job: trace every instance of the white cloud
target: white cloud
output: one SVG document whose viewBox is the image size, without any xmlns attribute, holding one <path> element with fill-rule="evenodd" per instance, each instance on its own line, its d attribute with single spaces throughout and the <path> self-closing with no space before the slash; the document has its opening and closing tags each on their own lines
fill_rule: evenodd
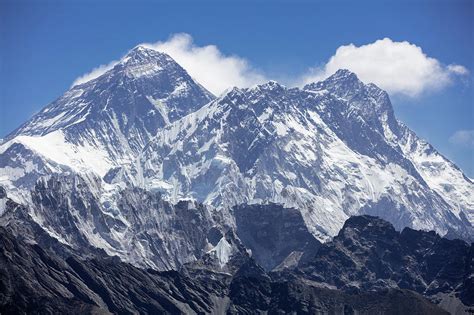
<svg viewBox="0 0 474 315">
<path fill-rule="evenodd" d="M 474 148 L 474 130 L 459 130 L 454 133 L 449 139 L 449 141 L 453 144 L 463 146 L 470 148 Z"/>
<path fill-rule="evenodd" d="M 118 62 L 119 61 L 114 60 L 107 64 L 101 65 L 93 69 L 89 72 L 75 79 L 71 86 L 71 87 L 77 85 L 81 84 L 96 78 L 103 74 L 114 67 Z"/>
<path fill-rule="evenodd" d="M 374 83 L 391 94 L 401 94 L 409 96 L 416 96 L 426 91 L 440 89 L 450 84 L 455 76 L 469 74 L 468 70 L 463 66 L 454 64 L 446 66 L 440 63 L 437 59 L 427 56 L 420 47 L 405 41 L 396 43 L 387 37 L 369 44 L 358 47 L 352 44 L 339 47 L 336 52 L 324 66 L 310 70 L 301 80 L 305 83 L 318 81 L 331 75 L 339 69 L 347 69 L 357 74 L 362 81 Z"/>
<path fill-rule="evenodd" d="M 169 40 L 162 42 L 140 44 L 146 47 L 154 49 L 168 54 L 179 64 L 197 81 L 216 95 L 233 86 L 242 87 L 246 87 L 266 81 L 266 77 L 251 66 L 246 59 L 233 55 L 224 55 L 215 45 L 199 46 L 195 45 L 191 36 L 185 33 L 174 34 Z"/>
<path fill-rule="evenodd" d="M 448 71 L 449 71 L 455 74 L 461 75 L 465 75 L 469 74 L 469 72 L 464 66 L 453 64 L 447 66 Z"/>
</svg>

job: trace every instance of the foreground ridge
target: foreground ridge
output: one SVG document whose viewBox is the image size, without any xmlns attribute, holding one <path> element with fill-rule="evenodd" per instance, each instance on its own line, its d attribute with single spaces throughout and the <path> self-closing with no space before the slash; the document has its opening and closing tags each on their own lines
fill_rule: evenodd
<svg viewBox="0 0 474 315">
<path fill-rule="evenodd" d="M 190 314 L 201 313 L 221 313 L 238 314 L 250 312 L 296 312 L 308 314 L 316 312 L 340 314 L 354 313 L 369 314 L 376 312 L 382 314 L 448 314 L 441 309 L 413 291 L 388 286 L 369 291 L 338 289 L 334 286 L 307 278 L 301 271 L 293 272 L 287 269 L 283 272 L 267 273 L 250 258 L 233 260 L 238 266 L 234 274 L 216 273 L 202 269 L 186 268 L 180 271 L 159 272 L 137 268 L 114 258 L 83 259 L 73 255 L 65 259 L 35 244 L 28 244 L 16 238 L 6 229 L 0 227 L 0 241 L 2 245 L 0 259 L 0 277 L 5 286 L 0 304 L 0 310 L 5 313 L 34 311 L 38 312 L 109 313 L 137 312 L 149 314 L 158 313 Z M 378 219 L 367 217 L 357 217 L 346 223 L 343 234 L 348 234 L 352 229 L 387 223 Z M 356 221 L 366 221 L 362 225 Z M 325 255 L 317 253 L 316 257 Z"/>
</svg>

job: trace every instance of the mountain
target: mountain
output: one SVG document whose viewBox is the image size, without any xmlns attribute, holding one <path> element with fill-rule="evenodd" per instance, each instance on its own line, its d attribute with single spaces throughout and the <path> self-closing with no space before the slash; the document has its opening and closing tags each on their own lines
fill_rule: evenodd
<svg viewBox="0 0 474 315">
<path fill-rule="evenodd" d="M 62 252 L 63 244 L 69 250 L 60 255 L 114 255 L 135 266 L 160 270 L 178 269 L 185 264 L 207 259 L 215 270 L 234 273 L 235 269 L 229 262 L 234 254 L 250 250 L 255 260 L 267 271 L 291 267 L 307 261 L 321 243 L 329 241 L 338 234 L 347 218 L 365 213 L 387 219 L 398 230 L 408 227 L 434 231 L 452 238 L 473 239 L 474 184 L 460 170 L 396 118 L 387 93 L 372 84 L 364 84 L 350 71 L 340 70 L 326 80 L 298 88 L 288 88 L 273 81 L 245 89 L 233 88 L 216 98 L 194 80 L 168 55 L 142 47 L 135 47 L 108 72 L 95 79 L 72 88 L 7 137 L 0 147 L 0 183 L 9 198 L 0 198 L 0 223 L 25 240 L 37 240 L 41 246 Z M 266 226 L 254 225 L 259 219 L 268 222 Z"/>
<path fill-rule="evenodd" d="M 218 287 L 213 287 L 211 282 L 208 287 L 203 283 L 197 283 L 191 279 L 183 277 L 175 271 L 159 273 L 151 270 L 140 269 L 121 262 L 116 258 L 108 258 L 83 260 L 76 256 L 71 256 L 65 259 L 35 244 L 30 244 L 16 239 L 6 230 L 0 227 L 0 241 L 2 245 L 0 252 L 0 277 L 2 285 L 0 296 L 0 311 L 4 314 L 33 314 L 56 313 L 85 314 L 138 314 L 195 314 L 209 312 L 220 299 L 225 304 Z"/>
<path fill-rule="evenodd" d="M 340 70 L 325 81 L 308 85 L 304 89 L 288 88 L 272 82 L 245 89 L 235 88 L 194 112 L 159 131 L 157 135 L 143 150 L 136 165 L 142 187 L 148 190 L 158 190 L 174 201 L 190 196 L 224 212 L 236 205 L 248 203 L 279 203 L 299 210 L 312 234 L 321 241 L 327 241 L 338 233 L 346 219 L 355 214 L 372 214 L 387 219 L 398 229 L 409 227 L 434 231 L 472 240 L 473 230 L 471 216 L 473 209 L 474 184 L 455 166 L 396 119 L 388 95 L 373 84 L 364 84 L 355 75 L 346 70 Z M 228 225 L 235 225 L 234 218 L 229 212 Z"/>
<path fill-rule="evenodd" d="M 4 190 L 0 188 L 0 202 L 3 214 L 0 220 L 0 241 L 3 245 L 0 256 L 0 277 L 3 284 L 0 296 L 1 313 L 39 311 L 85 313 L 107 312 L 176 313 L 246 313 L 252 310 L 286 312 L 298 310 L 302 313 L 327 312 L 339 314 L 350 312 L 373 313 L 375 309 L 384 314 L 395 312 L 430 314 L 443 312 L 417 294 L 421 294 L 453 314 L 463 314 L 473 308 L 474 252 L 472 246 L 462 241 L 442 238 L 433 232 L 416 231 L 408 228 L 399 233 L 388 222 L 372 216 L 355 216 L 347 220 L 338 235 L 330 242 L 321 244 L 309 233 L 299 211 L 272 204 L 234 207 L 237 220 L 236 235 L 232 230 L 222 231 L 216 226 L 206 226 L 198 207 L 194 208 L 183 202 L 173 207 L 155 196 L 140 191 L 123 195 L 131 209 L 147 200 L 146 208 L 161 205 L 150 215 L 131 210 L 127 218 L 136 217 L 135 221 L 146 220 L 149 227 L 134 234 L 135 225 L 125 229 L 129 247 L 111 254 L 132 262 L 138 268 L 108 256 L 109 248 L 104 251 L 97 250 L 89 238 L 106 240 L 112 245 L 118 228 L 123 227 L 104 215 L 91 202 L 93 196 L 81 189 L 87 185 L 79 179 L 63 176 L 38 185 L 33 193 L 40 211 L 31 211 L 8 198 Z M 43 226 L 64 230 L 48 231 L 31 219 L 30 213 L 47 213 Z M 169 267 L 160 262 L 178 261 L 173 267 L 180 271 L 158 272 L 146 268 L 151 261 L 153 269 Z M 78 224 L 95 221 L 94 231 Z M 179 259 L 192 252 L 195 256 L 187 262 Z M 58 234 L 76 238 L 57 241 Z M 209 244 L 205 250 L 198 250 L 203 243 Z M 267 265 L 268 273 L 258 264 Z"/>
<path fill-rule="evenodd" d="M 5 138 L 0 148 L 0 183 L 13 192 L 18 192 L 20 200 L 24 198 L 40 176 L 72 170 L 79 173 L 89 172 L 102 177 L 115 168 L 131 163 L 147 142 L 151 140 L 160 128 L 194 111 L 215 97 L 189 76 L 185 70 L 166 54 L 139 46 L 132 50 L 109 71 L 97 78 L 73 87 L 62 96 L 44 108 L 37 114 Z"/>
<path fill-rule="evenodd" d="M 206 278 L 191 278 L 185 274 L 176 271 L 160 272 L 149 269 L 140 269 L 122 262 L 116 258 L 105 258 L 83 259 L 74 255 L 65 259 L 52 252 L 37 245 L 18 240 L 6 229 L 0 227 L 0 281 L 2 290 L 0 292 L 0 310 L 3 314 L 46 313 L 93 314 L 239 314 L 259 314 L 296 312 L 300 314 L 328 313 L 333 314 L 396 314 L 413 312 L 417 314 L 448 314 L 418 294 L 407 290 L 390 289 L 377 292 L 348 293 L 322 286 L 296 278 L 285 281 L 274 279 L 250 260 L 241 266 L 234 276 L 209 272 Z"/>
<path fill-rule="evenodd" d="M 5 142 L 19 135 L 28 136 L 43 136 L 59 129 L 66 130 L 71 134 L 84 130 L 75 125 L 80 124 L 84 127 L 95 128 L 95 132 L 101 132 L 100 127 L 119 128 L 106 131 L 120 131 L 124 136 L 134 138 L 130 143 L 130 147 L 137 150 L 144 135 L 156 133 L 157 129 L 193 111 L 214 98 L 212 94 L 189 76 L 187 72 L 168 55 L 142 46 L 137 46 L 118 62 L 113 68 L 97 78 L 79 85 L 74 86 L 61 97 L 46 107 L 24 124 L 5 138 Z M 111 125 L 116 118 L 116 126 Z M 66 127 L 75 126 L 72 130 Z"/>
</svg>

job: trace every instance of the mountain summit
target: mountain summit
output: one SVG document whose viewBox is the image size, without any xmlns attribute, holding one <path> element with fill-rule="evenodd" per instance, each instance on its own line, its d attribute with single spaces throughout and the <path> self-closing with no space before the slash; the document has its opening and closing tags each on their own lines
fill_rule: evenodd
<svg viewBox="0 0 474 315">
<path fill-rule="evenodd" d="M 22 190 L 27 191 L 33 187 L 37 178 L 43 175 L 70 170 L 77 172 L 92 172 L 102 177 L 111 169 L 131 162 L 141 150 L 156 134 L 160 128 L 194 111 L 215 97 L 192 78 L 185 70 L 166 54 L 139 46 L 132 50 L 112 69 L 95 79 L 73 87 L 62 96 L 50 104 L 8 136 L 7 136 L 1 149 L 3 166 L 8 165 L 17 169 L 32 169 L 28 174 L 8 173 L 6 186 L 14 190 Z M 32 157 L 27 161 L 19 157 L 23 155 Z M 25 163 L 32 163 L 32 167 L 28 168 Z"/>
<path fill-rule="evenodd" d="M 64 129 L 77 124 L 92 124 L 108 120 L 116 120 L 121 132 L 126 136 L 136 132 L 142 136 L 148 133 L 152 136 L 156 133 L 157 129 L 193 111 L 214 98 L 212 94 L 191 78 L 188 73 L 169 56 L 151 49 L 138 46 L 132 50 L 125 56 L 112 69 L 95 79 L 73 87 L 62 96 L 49 105 L 12 133 L 6 137 L 5 141 L 19 135 L 26 135 L 31 136 L 44 135 L 59 129 Z"/>
</svg>

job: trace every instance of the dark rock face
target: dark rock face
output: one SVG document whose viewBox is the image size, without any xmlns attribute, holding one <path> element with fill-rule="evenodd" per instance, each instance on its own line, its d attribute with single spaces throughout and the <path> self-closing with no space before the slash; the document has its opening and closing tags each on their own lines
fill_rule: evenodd
<svg viewBox="0 0 474 315">
<path fill-rule="evenodd" d="M 202 314 L 206 313 L 223 314 L 253 314 L 264 313 L 281 314 L 286 313 L 313 314 L 317 312 L 335 314 L 372 314 L 376 312 L 380 314 L 446 314 L 442 310 L 415 293 L 403 290 L 388 290 L 374 293 L 350 294 L 325 288 L 295 277 L 285 281 L 274 280 L 250 259 L 242 265 L 233 277 L 228 275 L 208 273 L 207 278 L 198 278 L 192 279 L 175 271 L 163 272 L 140 269 L 124 263 L 117 258 L 99 258 L 83 260 L 76 256 L 64 259 L 34 244 L 28 244 L 15 238 L 8 230 L 0 227 L 0 313 L 5 314 L 42 314 L 46 313 L 95 314 L 131 314 L 135 313 L 148 314 Z"/>
<path fill-rule="evenodd" d="M 1 185 L 0 188 L 0 199 L 3 199 L 7 197 L 7 195 L 5 190 Z"/>
<path fill-rule="evenodd" d="M 277 267 L 281 268 L 294 266 L 310 257 L 314 255 L 319 247 L 320 243 L 308 230 L 299 211 L 295 209 L 289 209 L 277 204 L 269 204 L 267 205 L 242 205 L 234 207 L 234 214 L 236 221 L 236 231 L 238 236 L 245 246 L 252 250 L 252 255 L 259 265 L 267 270 L 271 270 Z"/>
<path fill-rule="evenodd" d="M 322 245 L 312 261 L 302 266 L 301 271 L 308 277 L 315 281 L 327 283 L 348 292 L 361 292 L 369 290 L 377 290 L 385 288 L 396 288 L 409 289 L 420 293 L 426 296 L 433 296 L 437 294 L 450 294 L 461 300 L 467 306 L 474 306 L 473 293 L 474 289 L 473 282 L 474 274 L 473 245 L 460 240 L 449 240 L 441 237 L 434 232 L 416 231 L 406 227 L 401 233 L 396 231 L 391 224 L 378 218 L 366 215 L 353 217 L 347 220 L 343 228 L 333 241 Z"/>
</svg>

